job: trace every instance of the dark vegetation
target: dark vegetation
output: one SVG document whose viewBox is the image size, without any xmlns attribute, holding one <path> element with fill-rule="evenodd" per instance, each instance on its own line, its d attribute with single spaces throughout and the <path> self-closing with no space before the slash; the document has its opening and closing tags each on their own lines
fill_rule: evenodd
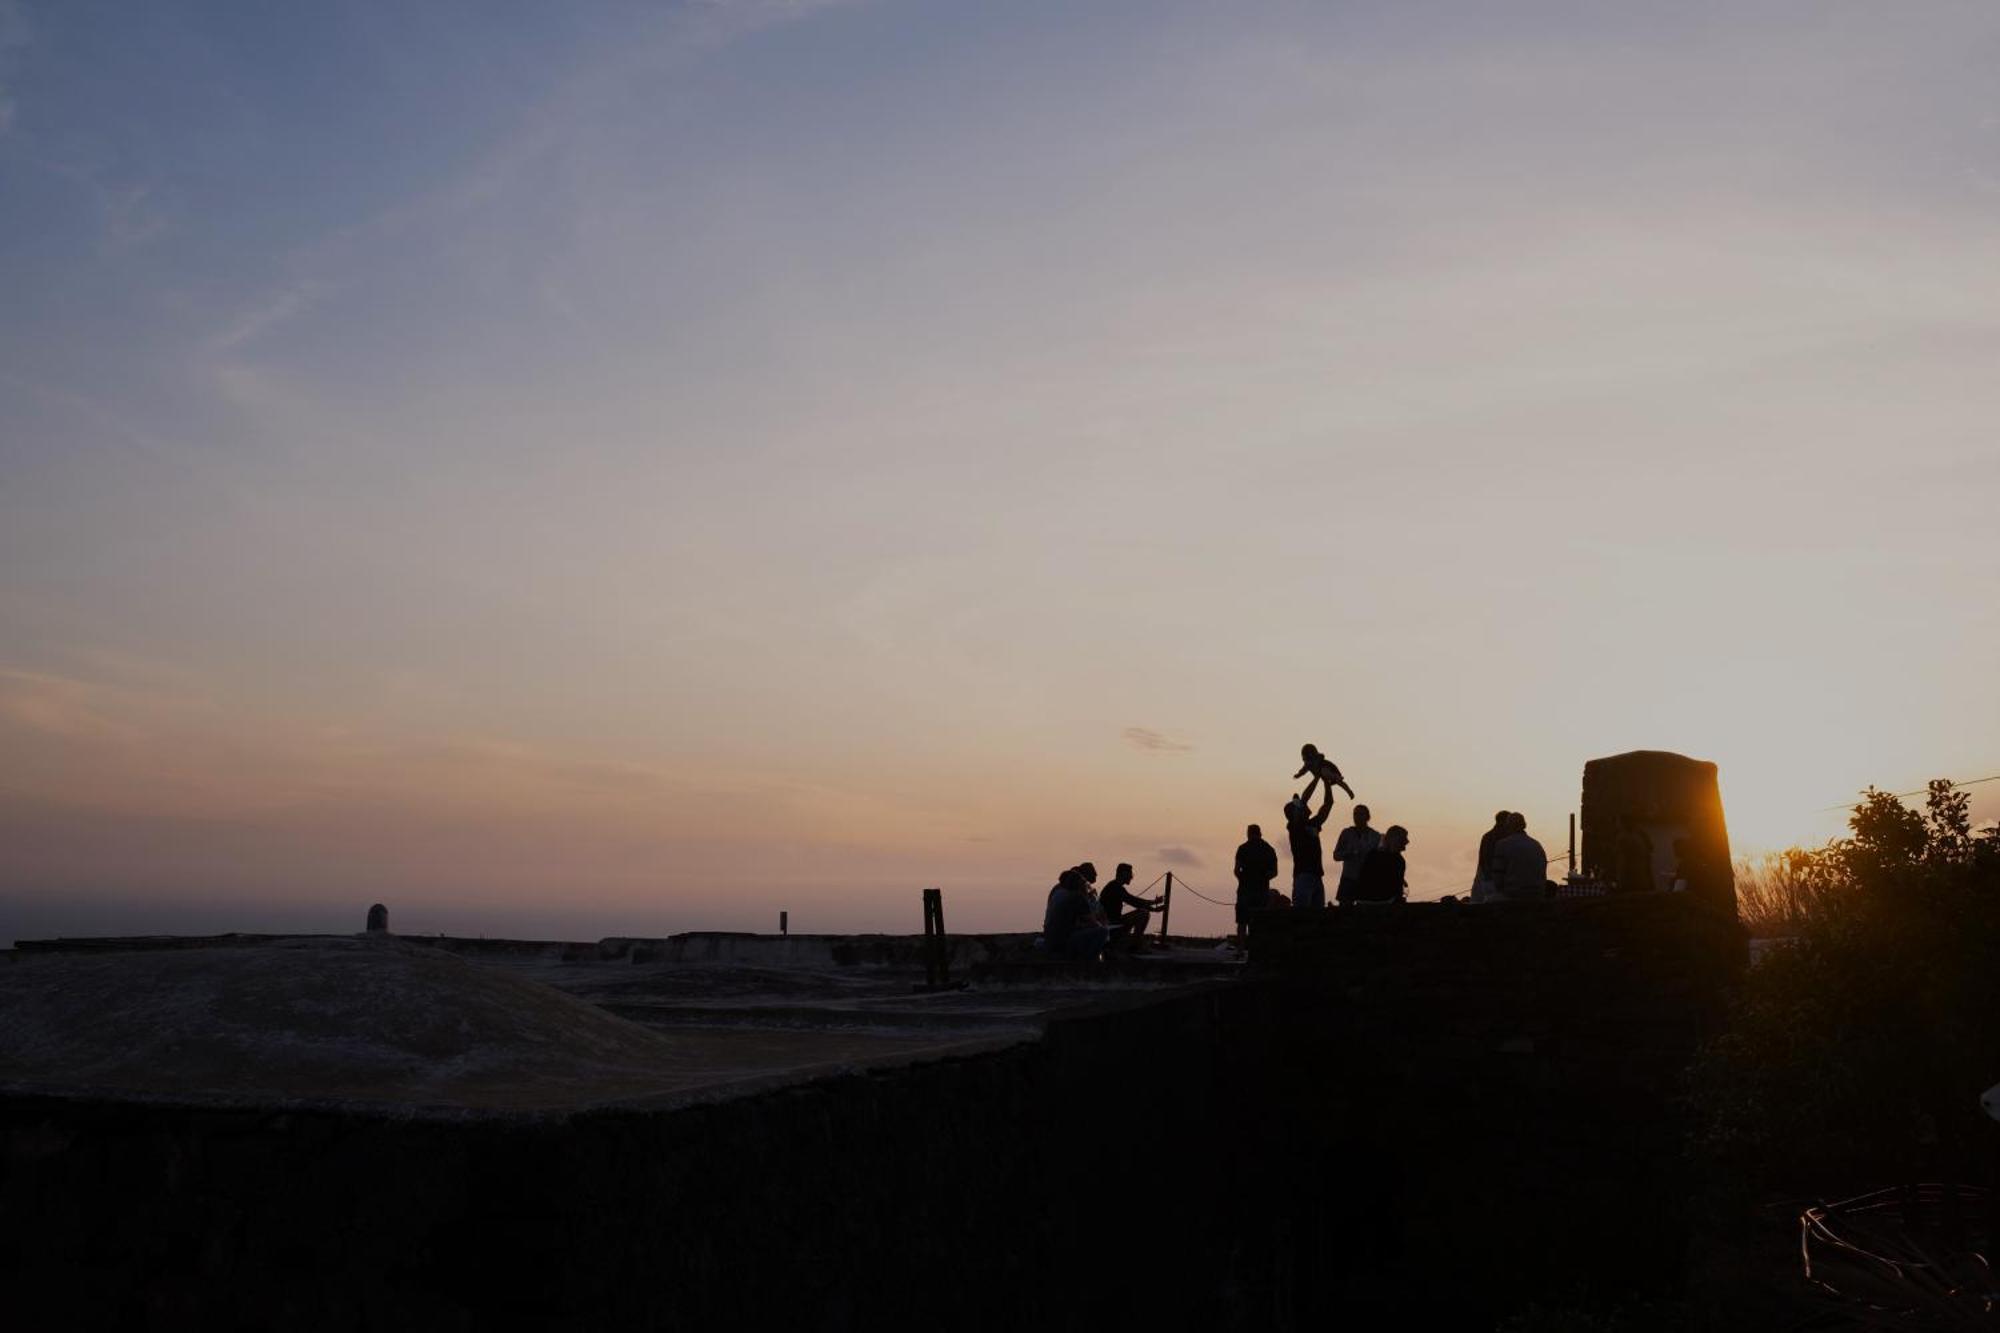
<svg viewBox="0 0 2000 1333">
<path fill-rule="evenodd" d="M 1816 850 L 1789 852 L 1780 867 L 1789 935 L 1749 971 L 1729 1029 L 1707 1048 L 1692 1071 L 1698 1155 L 1717 1179 L 1756 1196 L 1829 1197 L 1916 1179 L 1985 1182 L 2000 1131 L 1977 1105 L 1981 1092 L 2000 1079 L 2000 828 L 1972 829 L 1966 793 L 1933 781 L 1922 812 L 1871 789 L 1853 811 L 1850 836 Z"/>
<path fill-rule="evenodd" d="M 1705 1045 L 1688 1073 L 1692 1217 L 1696 1232 L 1684 1296 L 1662 1303 L 1554 1293 L 1502 1326 L 1506 1333 L 1652 1333 L 1669 1329 L 1990 1327 L 1987 1317 L 1948 1302 L 1898 1301 L 1902 1313 L 1857 1310 L 1814 1289 L 1800 1272 L 1799 1217 L 1805 1207 L 1927 1181 L 1992 1186 L 2000 1166 L 2000 1128 L 1981 1111 L 1979 1095 L 2000 1080 L 2000 827 L 1972 828 L 1966 793 L 1933 781 L 1920 812 L 1873 788 L 1855 805 L 1847 838 L 1770 858 L 1738 876 L 1739 912 L 1751 934 L 1770 942 L 1745 976 L 1723 1031 Z"/>
</svg>

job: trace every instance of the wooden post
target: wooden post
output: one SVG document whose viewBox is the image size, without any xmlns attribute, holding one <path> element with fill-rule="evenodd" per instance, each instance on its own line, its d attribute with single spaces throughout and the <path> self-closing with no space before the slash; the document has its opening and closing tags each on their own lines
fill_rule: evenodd
<svg viewBox="0 0 2000 1333">
<path fill-rule="evenodd" d="M 1570 812 L 1569 820 L 1568 868 L 1570 875 L 1574 875 L 1577 869 L 1576 824 L 1576 812 Z"/>
<path fill-rule="evenodd" d="M 1173 884 L 1173 875 L 1170 870 L 1165 876 L 1165 885 L 1161 913 L 1160 939 L 1163 946 L 1167 942 Z"/>
<path fill-rule="evenodd" d="M 923 890 L 926 973 L 926 984 L 929 989 L 938 990 L 948 984 L 948 958 L 942 912 L 941 889 L 933 887 Z"/>
<path fill-rule="evenodd" d="M 781 910 L 779 923 L 781 936 L 788 936 L 788 911 Z"/>
</svg>

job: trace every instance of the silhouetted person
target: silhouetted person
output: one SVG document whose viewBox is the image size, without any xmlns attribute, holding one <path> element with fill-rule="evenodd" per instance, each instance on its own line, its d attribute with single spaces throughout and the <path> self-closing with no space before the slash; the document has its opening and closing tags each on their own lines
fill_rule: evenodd
<svg viewBox="0 0 2000 1333">
<path fill-rule="evenodd" d="M 388 913 L 385 905 L 378 903 L 371 906 L 366 913 L 366 932 L 371 933 L 388 933 Z"/>
<path fill-rule="evenodd" d="M 1357 803 L 1352 810 L 1352 824 L 1338 834 L 1333 852 L 1334 860 L 1342 865 L 1335 900 L 1343 903 L 1352 901 L 1368 856 L 1383 843 L 1383 835 L 1368 825 L 1372 814 L 1367 805 Z"/>
<path fill-rule="evenodd" d="M 1620 815 L 1617 821 L 1614 843 L 1614 889 L 1619 892 L 1640 892 L 1657 888 L 1653 863 L 1654 851 L 1650 836 L 1626 816 Z"/>
<path fill-rule="evenodd" d="M 1291 900 L 1294 907 L 1319 909 L 1325 907 L 1325 891 L 1321 831 L 1330 813 L 1333 798 L 1330 786 L 1325 789 L 1323 802 L 1316 816 L 1309 813 L 1312 795 L 1320 780 L 1316 775 L 1302 794 L 1296 795 L 1284 808 L 1293 867 Z"/>
<path fill-rule="evenodd" d="M 1235 917 L 1239 935 L 1246 931 L 1251 915 L 1266 908 L 1270 886 L 1279 871 L 1276 850 L 1263 839 L 1260 826 L 1252 824 L 1247 827 L 1247 840 L 1237 848 L 1234 860 L 1234 872 L 1237 882 Z"/>
<path fill-rule="evenodd" d="M 1098 878 L 1098 872 L 1093 863 L 1087 861 L 1071 868 L 1083 882 L 1085 892 L 1092 904 L 1094 913 L 1096 911 L 1097 897 L 1096 883 Z"/>
<path fill-rule="evenodd" d="M 1133 894 L 1129 889 L 1135 873 L 1130 863 L 1120 863 L 1100 895 L 1099 903 L 1107 924 L 1115 936 L 1123 928 L 1125 936 L 1136 948 L 1146 935 L 1152 911 L 1163 903 L 1160 897 L 1146 899 Z"/>
<path fill-rule="evenodd" d="M 1497 876 L 1493 855 L 1494 849 L 1500 840 L 1511 832 L 1510 824 L 1512 812 L 1502 810 L 1495 813 L 1493 826 L 1481 836 L 1476 857 L 1474 880 L 1471 891 L 1472 902 L 1486 902 L 1497 896 L 1496 882 Z"/>
<path fill-rule="evenodd" d="M 1294 779 L 1311 774 L 1327 785 L 1329 797 L 1333 786 L 1339 786 L 1353 801 L 1354 793 L 1345 781 L 1338 766 L 1319 751 L 1315 745 L 1309 743 L 1301 746 L 1302 767 L 1293 775 Z"/>
<path fill-rule="evenodd" d="M 1495 887 L 1500 899 L 1510 901 L 1533 901 L 1546 897 L 1548 857 L 1541 843 L 1527 833 L 1525 817 L 1517 811 L 1509 816 L 1508 833 L 1495 844 L 1493 851 Z"/>
<path fill-rule="evenodd" d="M 1087 884 L 1077 869 L 1065 870 L 1049 895 L 1042 932 L 1046 949 L 1053 956 L 1087 960 L 1096 958 L 1101 954 L 1109 934 L 1107 928 L 1092 921 L 1093 908 L 1087 889 Z"/>
<path fill-rule="evenodd" d="M 1394 825 L 1384 832 L 1379 845 L 1368 853 L 1349 897 L 1342 900 L 1351 905 L 1371 905 L 1402 902 L 1406 888 L 1406 865 L 1403 853 L 1409 842 L 1409 834 L 1401 825 Z M 1349 892 L 1344 884 L 1341 892 Z"/>
</svg>

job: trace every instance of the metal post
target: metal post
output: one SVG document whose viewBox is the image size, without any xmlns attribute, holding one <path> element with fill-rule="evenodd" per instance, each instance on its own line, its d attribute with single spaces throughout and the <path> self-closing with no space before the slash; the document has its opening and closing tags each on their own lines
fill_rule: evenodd
<svg viewBox="0 0 2000 1333">
<path fill-rule="evenodd" d="M 939 989 L 948 984 L 948 959 L 942 914 L 941 889 L 933 887 L 923 890 L 926 972 L 926 986 L 931 989 Z"/>
<path fill-rule="evenodd" d="M 781 910 L 779 923 L 781 936 L 788 936 L 788 911 Z"/>
<path fill-rule="evenodd" d="M 1577 870 L 1576 819 L 1575 811 L 1569 814 L 1569 833 L 1568 866 L 1570 875 L 1574 876 Z"/>
<path fill-rule="evenodd" d="M 1171 904 L 1171 897 L 1173 886 L 1173 875 L 1170 870 L 1165 876 L 1165 888 L 1162 905 L 1161 915 L 1160 938 L 1162 944 L 1167 943 Z"/>
</svg>

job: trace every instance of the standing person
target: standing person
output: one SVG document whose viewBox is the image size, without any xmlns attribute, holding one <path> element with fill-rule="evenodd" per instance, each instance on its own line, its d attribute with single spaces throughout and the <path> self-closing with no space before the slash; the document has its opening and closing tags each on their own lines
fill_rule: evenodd
<svg viewBox="0 0 2000 1333">
<path fill-rule="evenodd" d="M 1330 814 L 1333 798 L 1331 784 L 1325 788 L 1323 802 L 1317 815 L 1309 815 L 1311 798 L 1320 778 L 1315 776 L 1302 795 L 1295 795 L 1285 808 L 1292 863 L 1292 906 L 1302 909 L 1325 907 L 1325 891 L 1321 831 Z"/>
<path fill-rule="evenodd" d="M 1334 859 L 1342 865 L 1335 901 L 1343 904 L 1353 901 L 1367 858 L 1383 843 L 1383 835 L 1370 827 L 1371 813 L 1367 805 L 1357 804 L 1352 809 L 1352 824 L 1340 832 L 1333 851 Z"/>
<path fill-rule="evenodd" d="M 1493 852 L 1498 842 L 1510 832 L 1511 811 L 1501 810 L 1495 813 L 1493 826 L 1482 835 L 1478 845 L 1471 899 L 1475 903 L 1490 901 L 1497 896 Z"/>
<path fill-rule="evenodd" d="M 1367 855 L 1352 895 L 1347 901 L 1354 904 L 1369 904 L 1400 903 L 1404 899 L 1406 888 L 1406 864 L 1403 852 L 1409 843 L 1409 833 L 1401 825 L 1393 825 L 1382 835 L 1380 844 Z"/>
<path fill-rule="evenodd" d="M 1525 817 L 1518 811 L 1509 816 L 1508 834 L 1496 843 L 1493 850 L 1495 885 L 1499 898 L 1508 901 L 1534 901 L 1546 897 L 1548 859 L 1542 844 L 1527 833 Z"/>
<path fill-rule="evenodd" d="M 1234 871 L 1237 882 L 1235 916 L 1239 940 L 1246 934 L 1251 915 L 1266 908 L 1271 883 L 1279 872 L 1276 850 L 1264 839 L 1259 825 L 1252 824 L 1247 827 L 1246 841 L 1240 845 L 1235 854 Z"/>
<path fill-rule="evenodd" d="M 1115 938 L 1122 927 L 1125 932 L 1125 938 L 1135 949 L 1139 947 L 1147 933 L 1151 912 L 1162 904 L 1163 898 L 1144 899 L 1129 890 L 1135 873 L 1130 863 L 1119 863 L 1113 877 L 1100 894 L 1100 906 Z"/>
</svg>

